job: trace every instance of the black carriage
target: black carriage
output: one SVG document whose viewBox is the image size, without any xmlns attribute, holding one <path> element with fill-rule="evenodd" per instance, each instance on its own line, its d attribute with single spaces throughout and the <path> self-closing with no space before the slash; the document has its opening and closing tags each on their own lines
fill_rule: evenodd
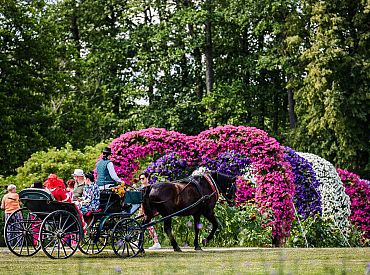
<svg viewBox="0 0 370 275">
<path fill-rule="evenodd" d="M 89 214 L 88 221 L 87 232 L 85 235 L 83 228 L 82 221 L 74 204 L 61 202 L 56 201 L 51 194 L 42 189 L 29 188 L 21 191 L 19 195 L 23 208 L 18 210 L 11 215 L 5 223 L 4 232 L 5 241 L 7 246 L 12 253 L 18 256 L 31 256 L 37 253 L 41 248 L 48 257 L 55 259 L 60 259 L 67 258 L 73 255 L 78 249 L 85 254 L 99 254 L 106 246 L 110 244 L 117 255 L 121 257 L 127 257 L 136 256 L 141 250 L 139 246 L 142 230 L 137 231 L 130 226 L 130 231 L 131 239 L 126 236 L 124 240 L 113 230 L 117 222 L 123 220 L 131 221 L 130 224 L 140 224 L 133 218 L 129 218 L 140 208 L 142 197 L 140 191 L 127 191 L 123 199 L 109 190 L 101 192 L 101 210 Z M 126 246 L 128 241 L 130 244 L 130 249 L 122 252 L 121 248 Z"/>
</svg>

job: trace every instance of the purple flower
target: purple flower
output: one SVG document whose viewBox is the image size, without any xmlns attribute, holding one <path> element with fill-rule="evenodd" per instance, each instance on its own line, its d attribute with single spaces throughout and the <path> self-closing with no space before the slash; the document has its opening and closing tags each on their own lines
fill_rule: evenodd
<svg viewBox="0 0 370 275">
<path fill-rule="evenodd" d="M 291 164 L 294 175 L 294 180 L 296 195 L 295 193 L 294 201 L 297 211 L 304 219 L 309 216 L 313 216 L 316 214 L 321 214 L 322 211 L 321 206 L 321 195 L 318 189 L 320 182 L 316 179 L 316 175 L 313 169 L 311 164 L 305 159 L 299 156 L 295 151 L 288 147 L 285 147 L 285 160 Z"/>
</svg>

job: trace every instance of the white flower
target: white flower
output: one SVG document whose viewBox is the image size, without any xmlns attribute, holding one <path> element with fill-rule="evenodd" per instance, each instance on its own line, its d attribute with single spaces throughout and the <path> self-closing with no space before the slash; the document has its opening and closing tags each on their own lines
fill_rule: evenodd
<svg viewBox="0 0 370 275">
<path fill-rule="evenodd" d="M 316 155 L 307 153 L 296 153 L 310 162 L 316 174 L 316 177 L 320 184 L 318 188 L 321 193 L 322 211 L 322 216 L 333 221 L 336 226 L 341 229 L 343 233 L 347 233 L 350 226 L 349 218 L 350 214 L 350 197 L 345 193 L 345 189 L 342 182 L 333 165 L 324 159 Z"/>
<path fill-rule="evenodd" d="M 204 174 L 205 172 L 209 171 L 209 169 L 205 167 L 202 167 L 204 166 L 198 168 L 192 172 L 191 176 L 200 176 Z"/>
<path fill-rule="evenodd" d="M 248 182 L 250 182 L 254 185 L 252 186 L 256 186 L 257 181 L 255 177 L 255 173 L 254 169 L 250 166 L 248 166 L 241 170 L 242 174 L 243 172 L 242 177 Z"/>
</svg>

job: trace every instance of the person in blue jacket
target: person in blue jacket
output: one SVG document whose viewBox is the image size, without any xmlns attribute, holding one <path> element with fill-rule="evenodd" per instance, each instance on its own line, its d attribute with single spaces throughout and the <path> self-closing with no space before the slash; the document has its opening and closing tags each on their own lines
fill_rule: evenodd
<svg viewBox="0 0 370 275">
<path fill-rule="evenodd" d="M 117 176 L 117 175 L 116 171 L 115 171 L 113 163 L 109 158 L 112 153 L 111 152 L 111 148 L 107 147 L 106 146 L 103 150 L 103 158 L 97 162 L 96 167 L 96 171 L 97 175 L 96 182 L 99 187 L 100 190 L 103 190 L 111 188 L 111 187 L 116 185 L 117 182 L 120 183 L 124 182 Z"/>
</svg>

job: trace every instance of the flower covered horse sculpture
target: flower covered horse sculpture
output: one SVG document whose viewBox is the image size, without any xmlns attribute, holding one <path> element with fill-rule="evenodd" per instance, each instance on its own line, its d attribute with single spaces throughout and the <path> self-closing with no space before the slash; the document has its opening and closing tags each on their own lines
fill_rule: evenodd
<svg viewBox="0 0 370 275">
<path fill-rule="evenodd" d="M 236 187 L 235 183 L 236 177 L 232 177 L 215 171 L 211 171 L 184 179 L 172 182 L 163 182 L 150 185 L 144 190 L 143 206 L 145 217 L 143 224 L 148 224 L 157 212 L 161 215 L 164 222 L 164 230 L 169 238 L 172 246 L 176 252 L 181 250 L 172 234 L 171 219 L 174 216 L 188 216 L 192 215 L 194 219 L 194 227 L 195 235 L 194 244 L 195 250 L 201 250 L 198 239 L 200 218 L 202 214 L 212 225 L 212 229 L 209 235 L 202 241 L 205 246 L 213 237 L 218 227 L 218 223 L 214 213 L 214 208 L 221 194 L 231 206 L 234 202 Z"/>
</svg>

